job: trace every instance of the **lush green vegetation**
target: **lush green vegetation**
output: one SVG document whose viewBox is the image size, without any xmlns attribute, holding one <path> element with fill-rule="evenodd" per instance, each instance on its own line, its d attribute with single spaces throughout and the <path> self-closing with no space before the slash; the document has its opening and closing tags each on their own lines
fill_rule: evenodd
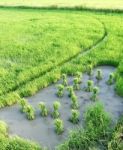
<svg viewBox="0 0 123 150">
<path fill-rule="evenodd" d="M 58 118 L 59 119 L 56 119 L 54 120 L 55 130 L 57 134 L 61 134 L 64 130 L 64 124 L 62 120 Z"/>
<path fill-rule="evenodd" d="M 81 51 L 83 51 L 91 46 L 99 40 L 103 36 L 104 32 L 103 26 L 101 22 L 93 17 L 89 17 L 84 14 L 79 14 L 74 12 L 70 13 L 61 12 L 57 11 L 49 12 L 51 11 L 25 10 L 20 11 L 18 10 L 0 9 L 1 18 L 0 27 L 1 38 L 0 39 L 0 50 L 1 48 L 0 55 L 0 88 L 1 86 L 0 92 L 0 96 L 6 95 L 8 92 L 12 92 L 18 90 L 22 96 L 26 96 L 34 94 L 37 91 L 42 87 L 46 87 L 49 83 L 54 81 L 59 78 L 60 76 L 59 72 L 55 75 L 56 79 L 54 78 L 54 74 L 46 76 L 44 74 L 52 70 L 54 72 L 56 67 L 61 65 L 75 56 Z M 27 84 L 34 80 L 34 79 L 44 75 L 43 81 L 39 80 L 40 85 L 36 85 L 32 84 L 31 86 Z M 45 83 L 45 76 L 47 80 Z"/>
<path fill-rule="evenodd" d="M 47 86 L 52 83 L 56 82 L 61 76 L 63 74 L 77 75 L 74 81 L 74 89 L 79 90 L 79 80 L 80 76 L 75 73 L 79 72 L 83 72 L 87 71 L 91 76 L 93 67 L 100 65 L 112 65 L 118 68 L 115 75 L 111 73 L 108 84 L 112 84 L 116 79 L 116 92 L 123 97 L 123 45 L 122 47 L 123 39 L 123 13 L 109 13 L 97 12 L 64 10 L 43 10 L 7 8 L 0 8 L 1 19 L 0 22 L 0 93 L 0 107 L 9 106 L 17 102 L 22 97 L 35 94 L 38 90 Z M 105 149 L 114 150 L 114 145 L 122 149 L 122 144 L 120 138 L 116 137 L 122 133 L 122 123 L 118 124 L 112 136 L 111 125 L 111 119 L 105 111 L 102 105 L 98 103 L 88 109 L 85 116 L 85 128 L 72 132 L 66 142 L 58 148 L 62 150 L 73 149 L 80 149 L 89 150 L 89 148 L 99 148 L 99 144 Z M 19 150 L 19 148 L 26 149 L 26 150 L 31 149 L 35 150 L 42 149 L 36 144 L 34 144 L 19 138 L 8 138 L 6 123 L 0 122 L 0 149 L 14 150 Z M 25 106 L 27 105 L 25 100 L 20 101 L 21 107 L 21 111 L 26 113 L 28 119 L 34 119 L 35 113 L 32 107 L 28 106 L 28 110 Z M 72 86 L 67 89 L 71 100 L 73 109 L 78 109 L 79 105 Z M 61 134 L 64 130 L 64 125 L 62 119 L 55 119 L 54 124 L 56 133 Z M 87 87 L 87 91 L 93 91 L 92 99 L 97 101 L 98 88 L 93 89 L 93 83 L 89 80 Z M 64 86 L 59 85 L 57 94 L 60 98 L 64 93 L 64 89 L 67 84 L 67 80 L 66 76 L 62 76 L 63 80 Z M 72 110 L 70 120 L 74 123 L 78 123 L 79 119 L 79 110 Z M 48 116 L 48 111 L 44 103 L 40 103 L 41 116 Z M 60 115 L 58 111 L 59 107 L 58 103 L 54 103 L 54 108 L 53 117 L 56 118 Z M 103 74 L 99 71 L 97 75 L 97 79 L 101 79 Z M 86 50 L 88 52 L 83 54 Z"/>
<path fill-rule="evenodd" d="M 116 92 L 122 96 L 123 90 L 123 76 L 122 71 L 123 65 L 122 61 L 123 57 L 123 50 L 122 45 L 121 47 L 123 41 L 122 36 L 123 36 L 122 19 L 123 14 L 118 14 L 116 13 L 112 14 L 110 13 L 105 15 L 105 14 L 96 13 L 93 14 L 89 13 L 89 14 L 97 17 L 104 23 L 106 28 L 105 29 L 107 33 L 107 38 L 101 43 L 97 47 L 93 48 L 94 49 L 87 54 L 89 55 L 82 56 L 84 55 L 80 55 L 71 61 L 70 61 L 63 66 L 62 67 L 62 72 L 70 74 L 75 74 L 76 71 L 81 71 L 79 70 L 87 71 L 89 67 L 88 66 L 91 62 L 92 67 L 99 65 L 112 65 L 117 67 L 119 64 L 119 67 L 117 71 L 116 82 Z M 118 22 L 119 26 L 117 24 Z"/>
<path fill-rule="evenodd" d="M 95 104 L 89 107 L 85 114 L 85 128 L 83 129 L 78 129 L 75 131 L 71 131 L 71 132 L 67 141 L 63 144 L 58 147 L 58 150 L 71 150 L 75 149 L 78 150 L 85 149 L 83 150 L 88 150 L 93 147 L 96 147 L 100 145 L 104 146 L 106 149 L 107 145 L 106 141 L 107 142 L 109 138 L 109 134 L 111 125 L 111 119 L 110 117 L 105 111 L 102 104 L 100 103 L 95 103 Z"/>
<path fill-rule="evenodd" d="M 123 148 L 123 141 L 122 140 L 123 136 L 122 132 L 123 134 L 123 117 L 122 115 L 118 122 L 113 132 L 112 137 L 108 144 L 108 149 L 111 150 L 117 150 L 115 149 L 119 150 L 122 150 Z"/>
<path fill-rule="evenodd" d="M 61 73 L 74 74 L 78 71 L 82 71 L 87 70 L 89 63 L 93 67 L 97 65 L 104 64 L 108 64 L 118 66 L 119 63 L 123 56 L 122 39 L 122 14 L 106 14 L 84 12 L 66 11 L 62 11 L 34 10 L 32 9 L 28 10 L 4 9 L 0 10 L 2 17 L 0 19 L 4 21 L 0 23 L 1 27 L 1 34 L 2 38 L 0 39 L 1 43 L 0 47 L 1 47 L 0 55 L 1 59 L 0 64 L 0 87 L 1 85 L 0 94 L 0 106 L 10 105 L 17 102 L 19 98 L 18 94 L 21 96 L 27 96 L 32 95 L 40 89 L 47 86 L 49 84 L 54 82 L 60 78 Z M 107 39 L 103 40 L 98 46 L 93 48 L 87 55 L 76 55 L 81 51 L 83 51 L 90 47 L 95 43 L 101 41 L 107 34 Z M 122 86 L 121 82 L 122 78 L 121 73 L 119 73 L 117 83 L 117 91 L 121 96 L 122 90 Z M 16 16 L 11 20 L 10 18 L 16 11 Z M 34 19 L 36 14 L 37 21 Z M 20 18 L 18 22 L 17 20 L 18 16 Z M 13 21 L 14 25 L 10 26 Z M 116 26 L 118 22 L 119 26 Z M 6 38 L 8 40 L 6 43 Z M 114 21 L 117 20 L 117 23 Z M 72 57 L 77 56 L 74 58 Z"/>
<path fill-rule="evenodd" d="M 0 121 L 0 150 L 42 150 L 42 149 L 38 144 L 31 142 L 33 141 L 27 141 L 29 140 L 22 139 L 18 137 L 12 137 L 10 138 L 8 134 L 8 127 L 5 122 Z"/>
<path fill-rule="evenodd" d="M 69 7 L 80 6 L 92 8 L 102 8 L 106 9 L 104 8 L 115 9 L 122 9 L 123 7 L 123 1 L 121 0 L 1 0 L 0 3 L 0 5 L 11 6 L 29 6 L 34 7 L 34 6 L 38 7 L 47 6 L 55 6 L 62 7 L 66 6 Z"/>
<path fill-rule="evenodd" d="M 84 128 L 81 128 L 73 131 L 69 134 L 69 138 L 62 144 L 57 147 L 57 150 L 74 150 L 72 149 L 81 150 L 81 149 L 88 150 L 92 149 L 97 150 L 97 149 L 104 150 L 122 150 L 123 148 L 122 134 L 123 130 L 123 117 L 120 118 L 117 124 L 114 128 L 113 130 L 112 125 L 112 120 L 108 113 L 106 113 L 104 109 L 102 104 L 98 102 L 97 101 L 94 105 L 90 106 L 89 107 L 85 113 L 85 124 Z"/>
<path fill-rule="evenodd" d="M 117 73 L 117 78 L 116 89 L 117 93 L 121 96 L 123 96 L 123 62 L 122 60 L 118 68 Z"/>
</svg>

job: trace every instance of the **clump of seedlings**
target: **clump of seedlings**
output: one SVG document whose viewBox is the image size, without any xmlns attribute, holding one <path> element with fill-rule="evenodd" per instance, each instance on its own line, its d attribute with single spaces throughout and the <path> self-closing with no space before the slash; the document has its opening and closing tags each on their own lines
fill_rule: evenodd
<svg viewBox="0 0 123 150">
<path fill-rule="evenodd" d="M 69 93 L 68 96 L 71 97 L 72 97 L 73 94 L 74 96 L 74 91 L 73 86 L 68 86 L 67 89 Z"/>
<path fill-rule="evenodd" d="M 60 119 L 55 119 L 54 123 L 55 127 L 55 131 L 57 134 L 61 134 L 64 130 L 64 125 L 62 120 Z"/>
<path fill-rule="evenodd" d="M 98 87 L 94 87 L 93 90 L 92 97 L 90 98 L 94 101 L 97 101 L 98 100 L 98 96 L 97 98 L 99 92 L 99 88 Z"/>
<path fill-rule="evenodd" d="M 28 104 L 26 100 L 27 99 L 20 99 L 20 103 L 21 109 L 20 108 L 21 112 L 25 112 L 26 110 L 26 108 Z"/>
<path fill-rule="evenodd" d="M 73 109 L 78 109 L 79 107 L 79 105 L 77 97 L 74 93 L 71 98 L 72 105 L 71 103 L 72 110 Z"/>
<path fill-rule="evenodd" d="M 62 83 L 65 87 L 66 86 L 68 85 L 67 78 L 66 74 L 63 74 L 62 77 L 62 81 L 63 79 Z"/>
<path fill-rule="evenodd" d="M 81 82 L 82 74 L 81 72 L 77 72 L 76 75 L 77 80 L 78 78 L 78 80 L 79 85 L 82 81 Z"/>
<path fill-rule="evenodd" d="M 94 84 L 92 80 L 88 80 L 87 82 L 87 86 L 85 90 L 88 92 L 92 92 L 93 90 L 93 86 Z"/>
<path fill-rule="evenodd" d="M 115 79 L 114 73 L 110 73 L 109 78 L 107 82 L 108 85 L 112 85 L 114 82 L 114 77 Z"/>
<path fill-rule="evenodd" d="M 98 80 L 102 80 L 103 77 L 102 72 L 100 69 L 98 70 L 97 71 L 96 79 Z"/>
<path fill-rule="evenodd" d="M 87 66 L 87 73 L 90 77 L 93 73 L 93 68 L 91 64 Z"/>
<path fill-rule="evenodd" d="M 34 108 L 30 105 L 28 104 L 25 111 L 26 115 L 29 120 L 33 120 L 35 117 L 35 112 Z"/>
<path fill-rule="evenodd" d="M 60 102 L 56 101 L 53 103 L 53 108 L 52 117 L 54 118 L 58 118 L 60 116 L 59 109 L 61 105 L 60 106 Z"/>
<path fill-rule="evenodd" d="M 63 97 L 64 91 L 64 85 L 60 84 L 58 86 L 57 96 L 59 97 Z"/>
<path fill-rule="evenodd" d="M 79 121 L 80 114 L 78 110 L 73 110 L 75 109 L 71 110 L 71 116 L 70 121 L 75 124 L 77 124 Z"/>
<path fill-rule="evenodd" d="M 42 117 L 46 117 L 48 114 L 48 110 L 44 102 L 40 102 L 39 105 L 39 107 L 41 111 L 41 115 Z"/>
<path fill-rule="evenodd" d="M 78 78 L 74 78 L 73 82 L 73 86 L 74 90 L 79 90 L 80 88 L 79 82 Z"/>
</svg>

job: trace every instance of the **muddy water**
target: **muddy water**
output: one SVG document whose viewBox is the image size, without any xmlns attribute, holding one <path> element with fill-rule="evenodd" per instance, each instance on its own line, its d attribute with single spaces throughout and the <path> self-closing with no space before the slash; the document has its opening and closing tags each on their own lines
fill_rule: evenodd
<svg viewBox="0 0 123 150">
<path fill-rule="evenodd" d="M 45 117 L 47 118 L 42 118 L 38 109 L 38 104 L 40 101 L 44 101 L 49 109 L 51 110 L 52 109 L 52 105 L 54 101 L 58 100 L 58 99 L 55 94 L 57 89 L 55 85 L 50 86 L 40 91 L 35 95 L 31 97 L 28 98 L 29 103 L 36 108 L 36 119 L 32 121 L 28 121 L 25 116 L 24 114 L 20 113 L 19 107 L 20 106 L 16 105 L 9 107 L 4 108 L 0 110 L 0 120 L 3 120 L 8 123 L 10 131 L 10 135 L 17 135 L 37 142 L 44 146 L 45 146 L 52 150 L 55 146 L 63 141 L 67 136 L 70 129 L 77 128 L 77 127 L 82 125 L 83 121 L 83 113 L 86 109 L 87 106 L 93 103 L 90 99 L 90 93 L 86 92 L 82 90 L 86 85 L 86 83 L 89 78 L 89 76 L 85 74 L 83 74 L 83 82 L 81 85 L 81 89 L 80 91 L 76 91 L 80 105 L 80 113 L 81 113 L 79 125 L 74 125 L 68 121 L 69 118 L 71 113 L 70 112 L 70 98 L 68 98 L 67 94 L 69 93 L 65 92 L 64 97 L 59 99 L 61 103 L 61 110 L 60 108 L 61 117 L 64 121 L 65 131 L 62 135 L 56 135 L 54 131 L 53 120 L 51 116 Z M 115 71 L 115 68 L 111 67 L 106 67 L 105 66 L 97 68 L 103 70 L 103 79 L 99 83 L 95 78 L 97 67 L 95 70 L 94 68 L 94 74 L 91 78 L 94 82 L 96 86 L 99 86 L 100 90 L 99 97 L 100 101 L 104 104 L 105 108 L 105 110 L 111 114 L 115 122 L 117 119 L 123 111 L 123 98 L 120 97 L 115 94 L 114 89 L 114 84 L 113 86 L 109 86 L 105 83 L 107 80 L 110 73 L 111 72 Z M 70 85 L 72 84 L 73 78 L 69 76 L 68 80 Z"/>
</svg>

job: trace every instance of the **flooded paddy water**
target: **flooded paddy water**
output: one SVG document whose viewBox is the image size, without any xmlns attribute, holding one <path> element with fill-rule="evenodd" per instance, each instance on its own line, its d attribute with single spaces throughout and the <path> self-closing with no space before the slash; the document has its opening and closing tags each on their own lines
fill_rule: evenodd
<svg viewBox="0 0 123 150">
<path fill-rule="evenodd" d="M 31 121 L 27 120 L 25 115 L 24 114 L 20 112 L 20 108 L 19 104 L 14 105 L 10 107 L 7 107 L 0 109 L 0 120 L 4 121 L 8 124 L 9 128 L 9 134 L 13 136 L 15 135 L 35 141 L 42 145 L 47 147 L 52 150 L 56 145 L 60 143 L 67 138 L 69 130 L 76 128 L 80 126 L 84 123 L 83 116 L 84 118 L 84 113 L 86 110 L 87 106 L 93 103 L 95 103 L 94 102 L 90 100 L 91 93 L 87 92 L 83 90 L 87 83 L 87 82 L 90 78 L 88 75 L 84 73 L 82 79 L 82 83 L 80 84 L 81 88 L 81 90 L 75 91 L 76 95 L 77 95 L 80 106 L 79 110 L 80 112 L 80 121 L 78 125 L 75 125 L 70 122 L 69 119 L 71 115 L 71 101 L 66 90 L 65 91 L 64 95 L 62 98 L 58 98 L 56 95 L 57 90 L 56 85 L 62 81 L 59 81 L 55 84 L 43 89 L 33 96 L 27 98 L 28 102 L 35 108 L 36 112 L 36 117 L 35 119 Z M 119 97 L 115 92 L 114 88 L 114 84 L 110 86 L 106 84 L 107 79 L 108 81 L 109 75 L 110 73 L 115 71 L 115 67 L 105 66 L 101 66 L 103 67 L 98 67 L 94 69 L 94 73 L 90 80 L 94 80 L 94 85 L 99 87 L 100 91 L 99 93 L 99 97 L 100 101 L 104 104 L 105 110 L 110 113 L 114 121 L 116 121 L 123 111 L 123 98 Z M 52 110 L 53 102 L 57 100 L 59 100 L 61 104 L 60 112 L 61 116 L 60 117 L 64 122 L 65 131 L 61 135 L 57 135 L 54 130 L 53 118 L 49 115 L 46 117 L 41 117 L 39 108 L 38 107 L 39 102 L 43 101 L 50 110 Z M 103 73 L 103 78 L 102 80 L 98 82 L 95 77 L 96 75 L 97 69 L 101 69 Z M 72 85 L 73 81 L 73 77 L 68 77 L 68 81 L 69 85 Z"/>
</svg>

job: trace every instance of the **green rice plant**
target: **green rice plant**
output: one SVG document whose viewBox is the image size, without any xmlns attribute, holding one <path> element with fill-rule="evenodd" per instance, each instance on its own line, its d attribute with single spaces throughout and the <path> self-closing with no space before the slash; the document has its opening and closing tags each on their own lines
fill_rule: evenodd
<svg viewBox="0 0 123 150">
<path fill-rule="evenodd" d="M 71 98 L 72 105 L 71 103 L 72 110 L 73 109 L 78 109 L 79 107 L 79 105 L 77 97 L 74 93 Z"/>
<path fill-rule="evenodd" d="M 70 121 L 75 124 L 77 124 L 79 121 L 80 114 L 78 110 L 76 110 L 72 109 L 71 112 L 71 116 Z"/>
<path fill-rule="evenodd" d="M 67 78 L 66 74 L 62 74 L 62 81 L 63 79 L 62 83 L 65 87 L 66 86 L 68 85 Z"/>
<path fill-rule="evenodd" d="M 88 17 L 86 14 L 78 14 L 76 17 L 75 12 L 68 13 L 70 17 L 66 18 L 66 13 L 64 14 L 58 10 L 56 10 L 60 13 L 47 11 L 46 9 L 47 14 L 42 11 L 40 15 L 39 10 L 35 13 L 32 9 L 29 14 L 27 10 L 22 14 L 23 19 L 20 28 L 20 24 L 17 20 L 20 15 L 20 11 L 16 11 L 15 17 L 11 20 L 9 17 L 13 15 L 13 11 L 8 9 L 7 10 L 1 9 L 0 11 L 2 24 L 1 22 L 0 27 L 2 29 L 2 33 L 0 39 L 1 39 L 0 64 L 0 95 L 4 95 L 13 91 L 17 91 L 22 96 L 28 96 L 36 93 L 39 89 L 43 88 L 56 81 L 60 78 L 61 72 L 66 73 L 67 72 L 62 72 L 61 67 L 67 62 L 79 54 L 79 52 L 83 51 L 87 48 L 91 46 L 99 40 L 103 34 L 102 24 L 91 16 Z M 33 28 L 34 21 L 35 23 L 36 33 Z M 13 102 L 8 102 L 9 106 L 13 104 Z M 13 26 L 10 25 L 12 20 L 14 22 Z M 7 26 L 4 26 L 4 21 L 6 22 Z M 29 51 L 32 50 L 34 49 L 33 54 Z M 25 26 L 25 21 L 23 20 L 28 20 Z M 76 72 L 79 70 L 75 67 Z M 71 17 L 73 21 L 71 25 Z M 42 37 L 45 33 L 47 35 Z M 91 23 L 94 26 L 90 26 Z M 26 34 L 28 29 L 28 35 Z M 90 36 L 94 37 L 90 39 Z M 54 22 L 54 17 L 56 18 Z M 88 31 L 90 32 L 88 36 Z M 9 37 L 7 41 L 5 40 Z M 28 43 L 26 42 L 28 39 Z M 61 23 L 64 22 L 64 24 Z M 26 28 L 29 27 L 29 29 Z M 18 56 L 21 55 L 21 57 Z M 73 71 L 73 69 L 70 70 Z"/>
<path fill-rule="evenodd" d="M 89 106 L 84 115 L 85 121 L 84 128 L 81 127 L 71 131 L 68 138 L 58 149 L 59 150 L 92 150 L 92 148 L 97 146 L 98 145 L 105 146 L 103 147 L 107 150 L 107 143 L 109 136 L 109 135 L 111 132 L 111 119 L 109 115 L 105 110 L 102 104 L 102 103 L 97 102 L 92 105 L 89 105 Z M 101 141 L 101 145 L 100 143 Z"/>
<path fill-rule="evenodd" d="M 87 73 L 90 77 L 93 73 L 93 69 L 92 64 L 91 64 L 87 66 Z"/>
<path fill-rule="evenodd" d="M 112 134 L 111 140 L 108 142 L 108 150 L 122 150 L 123 148 L 123 116 L 122 114 L 116 125 Z"/>
<path fill-rule="evenodd" d="M 0 122 L 0 138 L 3 137 L 7 137 L 8 135 L 8 126 L 5 122 L 1 121 Z"/>
<path fill-rule="evenodd" d="M 64 125 L 62 120 L 60 119 L 55 119 L 54 123 L 55 127 L 55 132 L 58 134 L 62 134 L 64 130 Z"/>
<path fill-rule="evenodd" d="M 87 82 L 87 86 L 85 90 L 88 92 L 92 92 L 93 90 L 93 86 L 94 84 L 92 80 L 88 80 Z"/>
<path fill-rule="evenodd" d="M 114 83 L 114 79 L 115 79 L 114 73 L 110 73 L 109 78 L 107 82 L 108 85 L 112 85 Z"/>
<path fill-rule="evenodd" d="M 54 118 L 58 118 L 60 115 L 59 111 L 58 111 L 61 105 L 60 102 L 56 101 L 53 103 L 53 108 L 52 117 Z"/>
<path fill-rule="evenodd" d="M 25 111 L 26 115 L 29 120 L 33 120 L 35 117 L 35 112 L 34 108 L 30 105 L 28 104 Z"/>
<path fill-rule="evenodd" d="M 119 76 L 118 78 L 117 76 L 116 85 L 116 90 L 117 94 L 123 97 L 123 77 Z"/>
<path fill-rule="evenodd" d="M 23 139 L 17 136 L 13 136 L 15 137 L 11 137 L 7 139 L 8 143 L 5 149 L 0 149 L 3 150 L 42 150 L 45 148 L 41 148 L 43 147 L 38 144 L 32 141 L 25 139 Z"/>
<path fill-rule="evenodd" d="M 96 79 L 98 80 L 102 80 L 103 77 L 102 72 L 100 69 L 98 70 L 97 71 Z"/>
<path fill-rule="evenodd" d="M 47 110 L 46 106 L 44 102 L 40 102 L 39 105 L 40 110 L 41 112 L 41 116 L 46 117 L 48 114 L 48 108 Z"/>
<path fill-rule="evenodd" d="M 60 84 L 58 86 L 57 96 L 59 97 L 63 97 L 64 91 L 64 85 Z"/>
<path fill-rule="evenodd" d="M 89 106 L 87 109 L 86 113 L 85 111 L 85 117 L 84 115 L 85 121 L 85 127 L 89 134 L 90 138 L 100 140 L 98 139 L 104 138 L 104 139 L 108 136 L 109 132 L 110 130 L 111 132 L 111 118 L 109 114 L 105 111 L 104 105 L 100 102 L 98 102 L 94 103 L 95 104 Z"/>
<path fill-rule="evenodd" d="M 73 94 L 74 96 L 74 91 L 73 86 L 68 86 L 67 89 L 69 93 L 68 92 L 68 97 L 72 97 Z"/>
<path fill-rule="evenodd" d="M 74 78 L 73 82 L 73 86 L 74 90 L 79 90 L 80 89 L 79 80 L 78 78 Z"/>
<path fill-rule="evenodd" d="M 94 87 L 93 90 L 93 92 L 91 98 L 93 101 L 97 101 L 98 100 L 98 96 L 97 98 L 99 92 L 99 88 L 98 87 Z"/>
<path fill-rule="evenodd" d="M 25 112 L 26 110 L 27 104 L 28 106 L 27 100 L 23 98 L 24 99 L 20 99 L 19 104 L 20 102 L 21 110 L 20 108 L 21 112 Z"/>
<path fill-rule="evenodd" d="M 82 74 L 81 72 L 77 72 L 76 75 L 77 80 L 78 78 L 78 80 L 79 85 L 82 81 L 81 82 Z"/>
</svg>

